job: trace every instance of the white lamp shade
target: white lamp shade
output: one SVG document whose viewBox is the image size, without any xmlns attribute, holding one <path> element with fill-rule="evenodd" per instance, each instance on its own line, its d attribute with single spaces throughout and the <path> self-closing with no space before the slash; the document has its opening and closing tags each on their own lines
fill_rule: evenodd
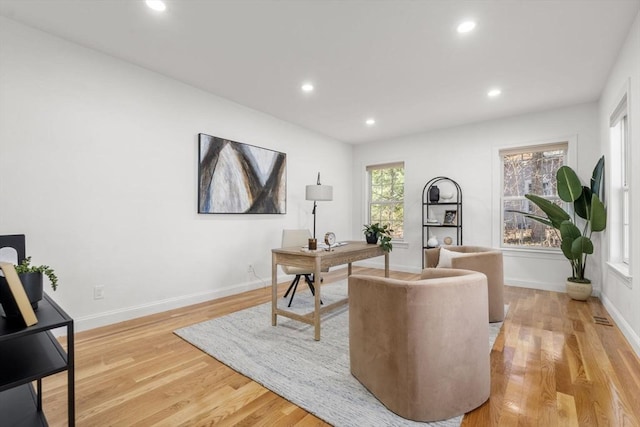
<svg viewBox="0 0 640 427">
<path fill-rule="evenodd" d="M 333 201 L 333 187 L 328 185 L 306 185 L 306 200 L 319 201 Z"/>
</svg>

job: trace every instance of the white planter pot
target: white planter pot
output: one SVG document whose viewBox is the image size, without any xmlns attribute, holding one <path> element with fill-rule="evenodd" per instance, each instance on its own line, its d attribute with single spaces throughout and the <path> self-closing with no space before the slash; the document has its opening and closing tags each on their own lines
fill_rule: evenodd
<svg viewBox="0 0 640 427">
<path fill-rule="evenodd" d="M 577 300 L 584 301 L 588 299 L 591 295 L 592 291 L 592 283 L 580 283 L 567 280 L 566 283 L 566 292 L 572 299 Z"/>
</svg>

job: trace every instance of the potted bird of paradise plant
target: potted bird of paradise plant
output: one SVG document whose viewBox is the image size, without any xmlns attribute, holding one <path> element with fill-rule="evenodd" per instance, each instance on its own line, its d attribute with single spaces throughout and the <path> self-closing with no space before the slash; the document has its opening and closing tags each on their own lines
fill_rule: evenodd
<svg viewBox="0 0 640 427">
<path fill-rule="evenodd" d="M 590 186 L 583 185 L 574 170 L 567 166 L 563 166 L 558 169 L 556 176 L 558 197 L 563 201 L 572 205 L 573 209 L 569 212 L 549 200 L 533 194 L 526 194 L 525 197 L 532 202 L 543 212 L 545 216 L 519 211 L 512 211 L 553 228 L 560 240 L 562 253 L 568 260 L 572 269 L 572 275 L 567 278 L 566 286 L 567 292 L 571 298 L 578 300 L 585 300 L 592 294 L 592 287 L 591 280 L 586 277 L 585 273 L 587 257 L 594 253 L 593 233 L 600 232 L 606 229 L 607 214 L 604 202 L 604 188 L 602 184 L 605 164 L 603 155 L 594 168 L 591 179 Z"/>
</svg>

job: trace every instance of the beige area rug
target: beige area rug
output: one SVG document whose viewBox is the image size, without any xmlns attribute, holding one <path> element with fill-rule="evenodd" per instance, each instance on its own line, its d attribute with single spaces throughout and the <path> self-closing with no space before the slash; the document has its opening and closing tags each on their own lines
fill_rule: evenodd
<svg viewBox="0 0 640 427">
<path fill-rule="evenodd" d="M 334 426 L 424 426 L 447 427 L 459 426 L 463 416 L 439 422 L 421 423 L 405 419 L 390 411 L 382 404 L 350 373 L 348 339 L 348 306 L 341 307 L 323 317 L 320 342 L 313 339 L 313 326 L 279 316 L 277 327 L 271 326 L 271 302 L 225 316 L 177 330 L 176 334 L 218 360 Z M 348 294 L 346 280 L 322 287 L 322 299 L 325 305 L 343 298 Z M 305 291 L 301 292 L 302 284 L 295 296 L 291 309 L 302 314 L 312 311 L 313 298 L 304 285 Z M 492 323 L 490 327 L 490 340 L 486 351 L 491 349 L 503 323 Z M 280 298 L 278 305 L 284 308 L 289 301 Z"/>
</svg>

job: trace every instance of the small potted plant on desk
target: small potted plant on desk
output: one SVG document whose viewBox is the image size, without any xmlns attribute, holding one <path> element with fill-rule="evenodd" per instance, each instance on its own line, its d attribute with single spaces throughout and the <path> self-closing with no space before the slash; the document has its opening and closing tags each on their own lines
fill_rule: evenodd
<svg viewBox="0 0 640 427">
<path fill-rule="evenodd" d="M 31 257 L 26 257 L 20 264 L 15 266 L 16 271 L 22 283 L 33 309 L 37 310 L 39 301 L 43 298 L 43 275 L 46 275 L 49 279 L 53 290 L 56 291 L 58 284 L 58 279 L 53 269 L 47 265 L 31 266 Z M 4 277 L 0 277 L 0 302 L 5 312 L 7 318 L 19 317 L 20 313 L 6 280 Z"/>
<path fill-rule="evenodd" d="M 392 249 L 392 245 L 391 241 L 392 239 L 391 234 L 393 231 L 388 223 L 382 226 L 381 227 L 380 223 L 376 223 L 372 224 L 365 224 L 363 230 L 367 243 L 372 244 L 376 244 L 379 240 L 381 248 L 386 252 L 390 252 Z"/>
</svg>

